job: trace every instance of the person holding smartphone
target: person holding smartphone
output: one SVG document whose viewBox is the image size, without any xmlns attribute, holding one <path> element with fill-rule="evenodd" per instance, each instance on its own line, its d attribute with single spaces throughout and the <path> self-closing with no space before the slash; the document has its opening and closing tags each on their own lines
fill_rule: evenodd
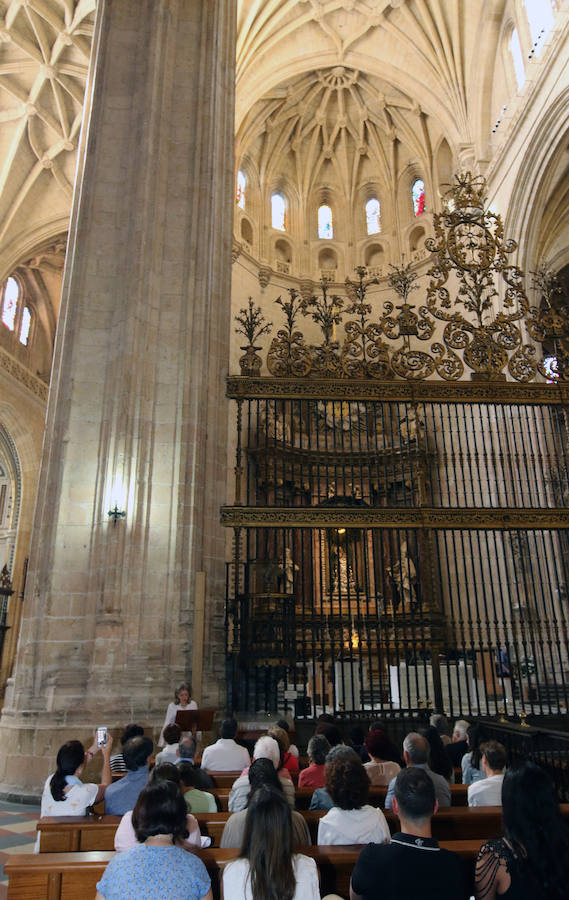
<svg viewBox="0 0 569 900">
<path fill-rule="evenodd" d="M 81 742 L 77 740 L 68 741 L 58 750 L 55 773 L 47 778 L 44 787 L 41 802 L 41 817 L 54 816 L 85 816 L 88 808 L 102 799 L 112 780 L 110 765 L 110 753 L 112 746 L 112 739 L 105 727 L 97 728 L 96 737 L 92 745 L 86 752 Z M 103 765 L 100 784 L 83 783 L 80 778 L 85 766 L 96 754 L 100 749 L 103 759 Z M 41 832 L 38 832 L 35 850 L 39 852 Z"/>
</svg>

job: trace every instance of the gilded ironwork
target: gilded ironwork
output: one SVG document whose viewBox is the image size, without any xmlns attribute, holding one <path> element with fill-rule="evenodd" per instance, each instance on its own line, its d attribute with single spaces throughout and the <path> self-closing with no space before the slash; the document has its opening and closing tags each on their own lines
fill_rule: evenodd
<svg viewBox="0 0 569 900">
<path fill-rule="evenodd" d="M 543 509 L 509 508 L 491 509 L 418 507 L 414 508 L 395 508 L 302 507 L 222 506 L 221 511 L 221 525 L 228 527 L 241 527 L 256 528 L 286 526 L 297 528 L 398 528 L 443 529 L 569 529 L 569 511 L 565 509 Z"/>
<path fill-rule="evenodd" d="M 285 315 L 285 328 L 278 331 L 276 336 L 272 341 L 267 356 L 267 368 L 272 376 L 288 376 L 305 377 L 311 371 L 312 365 L 310 351 L 306 344 L 302 333 L 295 328 L 297 317 L 304 307 L 304 303 L 298 292 L 294 289 L 289 289 L 290 300 L 284 302 L 279 296 L 275 301 L 282 309 Z"/>
<path fill-rule="evenodd" d="M 263 348 L 254 344 L 265 334 L 269 334 L 272 324 L 266 321 L 260 307 L 255 307 L 253 299 L 249 297 L 248 308 L 242 308 L 235 318 L 239 326 L 235 329 L 236 333 L 244 335 L 249 343 L 240 348 L 246 352 L 239 360 L 240 364 L 241 374 L 245 376 L 259 376 L 262 364 L 262 359 L 256 352 Z"/>
</svg>

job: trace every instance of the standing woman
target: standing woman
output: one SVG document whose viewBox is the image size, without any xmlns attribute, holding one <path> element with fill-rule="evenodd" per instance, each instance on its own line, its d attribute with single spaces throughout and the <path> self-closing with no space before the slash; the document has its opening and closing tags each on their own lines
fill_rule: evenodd
<svg viewBox="0 0 569 900">
<path fill-rule="evenodd" d="M 283 794 L 266 785 L 260 785 L 254 794 L 248 807 L 243 841 L 239 857 L 225 866 L 222 881 L 222 896 L 227 900 L 320 900 L 318 876 L 315 860 L 302 854 L 293 854 L 292 823 L 291 809 Z"/>
<path fill-rule="evenodd" d="M 532 762 L 527 762 L 517 769 L 509 768 L 505 773 L 502 789 L 503 838 L 486 842 L 480 849 L 476 865 L 475 886 L 477 900 L 492 900 L 503 897 L 507 900 L 561 900 L 568 897 L 569 873 L 569 829 L 561 814 L 553 785 L 545 771 Z"/>
<path fill-rule="evenodd" d="M 181 710 L 197 710 L 198 708 L 196 701 L 191 699 L 191 688 L 189 684 L 184 682 L 179 686 L 175 692 L 174 702 L 171 702 L 168 706 L 163 726 L 158 742 L 159 747 L 163 747 L 165 743 L 163 735 L 164 729 L 167 725 L 175 723 L 177 712 Z"/>
</svg>

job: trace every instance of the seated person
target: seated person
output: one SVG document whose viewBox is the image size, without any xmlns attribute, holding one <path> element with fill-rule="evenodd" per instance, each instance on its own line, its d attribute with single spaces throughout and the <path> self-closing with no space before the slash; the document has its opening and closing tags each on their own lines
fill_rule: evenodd
<svg viewBox="0 0 569 900">
<path fill-rule="evenodd" d="M 463 755 L 461 763 L 462 773 L 462 783 L 468 785 L 482 780 L 486 777 L 482 769 L 482 756 L 481 745 L 484 741 L 484 731 L 480 725 L 470 725 L 467 731 L 467 743 L 470 750 Z"/>
<path fill-rule="evenodd" d="M 162 735 L 163 740 L 166 745 L 163 750 L 156 755 L 155 762 L 157 766 L 164 762 L 176 763 L 178 746 L 182 733 L 180 727 L 174 723 L 165 726 Z"/>
<path fill-rule="evenodd" d="M 248 806 L 252 803 L 255 792 L 262 785 L 270 787 L 282 794 L 283 789 L 273 764 L 269 759 L 259 758 L 252 763 L 249 769 L 249 778 L 251 789 L 248 800 Z M 237 847 L 242 847 L 247 813 L 247 809 L 232 814 L 225 825 L 220 844 L 220 848 Z M 303 816 L 298 811 L 292 811 L 293 844 L 295 848 L 311 844 L 310 832 Z"/>
<path fill-rule="evenodd" d="M 199 769 L 187 761 L 183 761 L 178 764 L 177 768 L 179 772 L 181 787 L 188 810 L 193 813 L 210 812 L 216 812 L 217 808 L 216 797 L 212 794 L 202 790 L 197 786 Z"/>
<path fill-rule="evenodd" d="M 375 786 L 388 786 L 393 777 L 396 777 L 400 770 L 399 764 L 389 760 L 391 748 L 384 731 L 379 729 L 369 732 L 365 739 L 365 748 L 371 760 L 363 765 L 372 785 Z"/>
<path fill-rule="evenodd" d="M 287 735 L 289 735 L 289 742 L 290 740 L 290 727 L 289 722 L 285 719 L 281 719 L 277 721 L 276 725 L 286 731 Z M 299 757 L 299 751 L 297 746 L 291 742 L 289 748 L 289 752 L 294 755 Z"/>
<path fill-rule="evenodd" d="M 257 790 L 247 811 L 244 838 L 239 857 L 225 865 L 223 873 L 223 895 L 226 900 L 251 900 L 255 898 L 267 898 L 295 900 L 320 900 L 318 873 L 314 859 L 294 852 L 292 831 L 291 810 L 282 794 L 263 784 Z"/>
<path fill-rule="evenodd" d="M 569 829 L 563 819 L 554 786 L 547 772 L 533 762 L 526 761 L 518 768 L 509 768 L 504 775 L 502 792 L 504 837 L 486 842 L 481 848 L 477 859 L 475 877 L 476 897 L 485 900 L 497 900 L 502 897 L 512 900 L 561 900 L 568 897 L 569 875 Z"/>
<path fill-rule="evenodd" d="M 129 810 L 123 816 L 115 834 L 114 847 L 117 852 L 123 852 L 137 846 L 138 842 L 132 820 L 133 811 Z M 151 773 L 148 784 L 156 784 L 162 782 L 172 782 L 180 791 L 180 774 L 177 767 L 171 763 L 165 763 L 161 766 L 154 768 Z M 187 814 L 186 821 L 187 837 L 181 841 L 179 845 L 186 848 L 202 846 L 202 842 L 199 824 L 193 815 Z"/>
<path fill-rule="evenodd" d="M 309 741 L 307 750 L 309 761 L 308 767 L 300 771 L 298 781 L 299 788 L 304 787 L 323 788 L 325 784 L 325 765 L 326 757 L 331 748 L 327 740 L 324 735 L 314 735 Z"/>
<path fill-rule="evenodd" d="M 429 744 L 429 765 L 432 771 L 446 779 L 450 785 L 454 782 L 454 769 L 445 751 L 445 747 L 435 726 L 430 726 L 418 732 L 426 739 Z"/>
<path fill-rule="evenodd" d="M 235 738 L 239 726 L 235 719 L 230 718 L 222 721 L 220 729 L 220 737 L 216 743 L 204 749 L 201 762 L 201 768 L 219 772 L 234 771 L 240 771 L 249 766 L 250 760 L 248 750 L 236 743 Z"/>
<path fill-rule="evenodd" d="M 468 748 L 466 738 L 468 728 L 470 724 L 468 721 L 459 719 L 455 723 L 451 742 L 445 746 L 445 750 L 451 762 L 453 768 L 460 766 L 463 755 L 467 752 Z"/>
<path fill-rule="evenodd" d="M 370 782 L 360 758 L 351 747 L 342 747 L 330 752 L 326 762 L 326 787 L 334 805 L 319 821 L 317 845 L 350 844 L 367 843 L 371 841 L 381 843 L 388 841 L 391 835 L 383 811 L 367 804 L 370 786 Z"/>
<path fill-rule="evenodd" d="M 124 900 L 128 897 L 152 897 L 183 898 L 187 900 L 212 900 L 211 881 L 204 864 L 199 857 L 179 846 L 188 835 L 185 803 L 177 786 L 167 781 L 149 784 L 141 793 L 132 815 L 132 822 L 138 843 L 129 852 L 114 854 L 97 886 L 96 900 Z"/>
<path fill-rule="evenodd" d="M 177 748 L 175 761 L 177 765 L 182 760 L 187 761 L 193 764 L 196 751 L 196 739 L 191 735 L 186 735 L 180 739 Z"/>
<path fill-rule="evenodd" d="M 57 754 L 55 774 L 49 776 L 45 782 L 41 802 L 40 817 L 75 816 L 85 816 L 89 807 L 103 799 L 104 795 L 112 780 L 110 768 L 110 752 L 112 745 L 112 738 L 108 734 L 106 746 L 98 747 L 96 739 L 86 753 L 81 741 L 73 740 L 61 746 Z M 103 766 L 100 785 L 81 782 L 80 777 L 86 764 L 94 757 L 98 750 L 102 752 Z M 39 853 L 41 834 L 38 830 L 34 851 Z"/>
<path fill-rule="evenodd" d="M 507 759 L 505 747 L 499 742 L 493 740 L 487 742 L 481 746 L 482 756 L 482 769 L 486 777 L 482 780 L 471 784 L 468 788 L 468 806 L 502 806 L 502 787 Z"/>
<path fill-rule="evenodd" d="M 403 752 L 406 767 L 417 767 L 423 769 L 432 780 L 435 788 L 435 794 L 440 808 L 451 806 L 451 796 L 449 784 L 444 777 L 432 771 L 428 763 L 430 751 L 429 743 L 426 738 L 416 732 L 412 732 L 405 737 L 403 744 Z M 392 779 L 389 785 L 385 803 L 385 809 L 391 809 L 396 779 Z"/>
<path fill-rule="evenodd" d="M 440 848 L 431 835 L 431 818 L 438 808 L 433 782 L 424 770 L 415 766 L 402 770 L 396 777 L 393 802 L 393 808 L 400 821 L 401 831 L 393 835 L 387 842 L 380 845 L 371 843 L 361 851 L 351 877 L 350 900 L 375 900 L 378 896 L 383 900 L 409 900 L 416 897 L 422 900 L 462 900 L 468 896 L 464 885 L 460 858 L 454 853 Z"/>
<path fill-rule="evenodd" d="M 446 746 L 451 743 L 450 726 L 446 715 L 438 713 L 434 713 L 430 716 L 429 723 L 430 725 L 436 728 L 439 735 L 444 746 Z"/>
<path fill-rule="evenodd" d="M 281 781 L 285 798 L 293 809 L 295 804 L 295 793 L 293 784 L 288 771 L 279 767 L 281 763 L 281 752 L 278 742 L 272 736 L 266 735 L 259 738 L 254 746 L 253 759 L 266 758 L 271 760 Z M 232 812 L 239 811 L 246 808 L 250 791 L 248 772 L 243 774 L 233 783 L 228 802 L 228 809 Z"/>
<path fill-rule="evenodd" d="M 348 732 L 349 743 L 357 753 L 363 763 L 369 762 L 370 758 L 365 746 L 365 733 L 363 728 L 360 724 L 356 724 L 351 726 Z"/>
<path fill-rule="evenodd" d="M 123 748 L 123 755 L 127 770 L 127 774 L 122 778 L 109 786 L 105 794 L 105 814 L 122 815 L 129 810 L 133 809 L 141 791 L 147 784 L 149 773 L 149 764 L 154 748 L 152 740 L 144 736 L 137 736 L 130 739 Z"/>
<path fill-rule="evenodd" d="M 133 737 L 144 735 L 144 730 L 142 726 L 133 723 L 125 726 L 124 730 L 120 738 L 121 748 L 124 747 L 128 740 Z M 113 755 L 110 759 L 111 774 L 122 774 L 127 771 L 122 752 Z"/>
<path fill-rule="evenodd" d="M 269 735 L 277 740 L 281 753 L 280 766 L 278 768 L 287 770 L 289 772 L 298 772 L 299 768 L 299 758 L 290 752 L 290 743 L 287 731 L 277 726 L 273 726 L 268 731 Z"/>
</svg>

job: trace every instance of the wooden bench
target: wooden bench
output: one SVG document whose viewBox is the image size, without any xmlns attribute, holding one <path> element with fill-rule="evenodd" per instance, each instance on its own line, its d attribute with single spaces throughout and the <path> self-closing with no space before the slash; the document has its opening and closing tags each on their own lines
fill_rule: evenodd
<svg viewBox="0 0 569 900">
<path fill-rule="evenodd" d="M 216 789 L 231 789 L 232 786 L 236 779 L 240 777 L 242 771 L 221 772 L 208 770 L 204 770 L 212 779 Z"/>
<path fill-rule="evenodd" d="M 97 883 L 114 853 L 109 851 L 94 851 L 73 853 L 13 854 L 5 865 L 4 870 L 8 877 L 8 900 L 76 900 L 80 897 L 94 897 Z M 362 847 L 357 845 L 306 848 L 303 852 L 316 860 L 320 873 L 322 894 L 336 893 L 348 898 L 351 873 Z M 194 851 L 203 861 L 212 879 L 214 897 L 219 897 L 219 877 L 224 865 L 238 856 L 238 849 L 211 849 Z M 463 862 L 469 886 L 473 883 L 474 864 L 481 844 L 481 840 L 445 842 L 441 845 L 457 853 Z"/>
</svg>

